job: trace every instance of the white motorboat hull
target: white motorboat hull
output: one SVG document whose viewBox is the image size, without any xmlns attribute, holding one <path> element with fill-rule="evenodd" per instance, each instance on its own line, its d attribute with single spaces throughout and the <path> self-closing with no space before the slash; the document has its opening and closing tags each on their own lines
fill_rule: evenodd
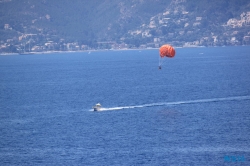
<svg viewBox="0 0 250 166">
<path fill-rule="evenodd" d="M 100 111 L 101 108 L 94 108 L 94 111 Z"/>
</svg>

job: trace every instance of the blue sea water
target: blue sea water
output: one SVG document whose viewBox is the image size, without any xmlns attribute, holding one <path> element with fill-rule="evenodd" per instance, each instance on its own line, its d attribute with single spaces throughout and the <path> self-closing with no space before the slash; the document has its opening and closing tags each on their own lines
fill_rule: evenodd
<svg viewBox="0 0 250 166">
<path fill-rule="evenodd" d="M 176 48 L 176 57 L 165 60 L 161 70 L 158 69 L 158 50 L 97 51 L 76 53 L 0 56 L 0 165 L 125 165 L 236 165 L 250 165 L 250 46 L 243 47 L 181 48 Z M 99 112 L 93 112 L 92 106 L 100 102 L 104 108 Z"/>
</svg>

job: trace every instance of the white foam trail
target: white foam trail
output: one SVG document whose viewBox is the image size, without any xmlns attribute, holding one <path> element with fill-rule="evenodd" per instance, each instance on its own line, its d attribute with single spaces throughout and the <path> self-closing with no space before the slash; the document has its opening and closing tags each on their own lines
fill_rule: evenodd
<svg viewBox="0 0 250 166">
<path fill-rule="evenodd" d="M 110 111 L 114 110 L 131 109 L 136 108 L 151 107 L 156 106 L 173 105 L 187 104 L 200 103 L 217 102 L 223 101 L 227 101 L 242 100 L 250 100 L 250 96 L 237 96 L 233 97 L 219 98 L 206 99 L 192 100 L 185 101 L 169 102 L 157 103 L 147 104 L 131 106 L 112 107 L 110 108 L 101 108 L 100 111 Z M 93 109 L 89 110 L 92 111 L 93 111 Z"/>
</svg>

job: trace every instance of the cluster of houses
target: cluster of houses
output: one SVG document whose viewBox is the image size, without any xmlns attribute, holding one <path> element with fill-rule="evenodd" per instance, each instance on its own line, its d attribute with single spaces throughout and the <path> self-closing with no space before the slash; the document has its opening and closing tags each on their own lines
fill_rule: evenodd
<svg viewBox="0 0 250 166">
<path fill-rule="evenodd" d="M 229 27 L 232 29 L 229 31 L 225 31 L 224 34 L 213 34 L 212 32 L 210 36 L 204 36 L 199 39 L 189 42 L 174 40 L 175 36 L 195 35 L 196 32 L 192 29 L 199 28 L 203 19 L 202 17 L 195 17 L 193 21 L 189 21 L 185 15 L 188 15 L 189 12 L 183 11 L 182 14 L 185 17 L 180 17 L 180 19 L 173 20 L 170 15 L 170 11 L 166 11 L 160 15 L 155 16 L 150 19 L 149 24 L 143 24 L 139 29 L 127 32 L 129 35 L 135 38 L 150 38 L 151 41 L 137 45 L 137 46 L 125 43 L 125 38 L 121 38 L 120 44 L 113 41 L 100 41 L 94 44 L 96 45 L 91 47 L 87 45 L 81 44 L 77 42 L 65 42 L 65 40 L 61 39 L 58 41 L 47 40 L 45 43 L 39 43 L 33 39 L 37 34 L 18 33 L 20 36 L 4 41 L 0 41 L 0 53 L 7 52 L 14 52 L 18 53 L 23 52 L 35 52 L 58 51 L 78 51 L 82 50 L 103 49 L 125 49 L 138 48 L 142 49 L 147 48 L 158 48 L 162 43 L 166 42 L 166 38 L 172 38 L 172 44 L 177 46 L 188 47 L 200 46 L 205 45 L 205 46 L 224 45 L 250 45 L 250 31 L 242 36 L 240 42 L 238 37 L 240 32 L 236 29 L 243 27 L 250 27 L 250 12 L 244 12 L 241 14 L 239 19 L 233 18 L 228 20 L 225 25 L 221 25 L 224 27 Z M 173 23 L 177 25 L 182 25 L 184 29 L 177 31 L 170 31 L 160 37 L 159 35 L 152 34 L 152 30 L 158 31 L 159 27 L 163 28 L 168 26 Z M 12 31 L 12 27 L 8 24 L 4 24 L 3 30 L 8 31 Z M 189 29 L 188 27 L 193 27 Z M 186 28 L 189 30 L 184 30 Z"/>
</svg>

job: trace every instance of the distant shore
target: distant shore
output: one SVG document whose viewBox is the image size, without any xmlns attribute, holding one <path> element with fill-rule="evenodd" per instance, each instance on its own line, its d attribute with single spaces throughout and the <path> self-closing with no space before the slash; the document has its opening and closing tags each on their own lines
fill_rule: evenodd
<svg viewBox="0 0 250 166">
<path fill-rule="evenodd" d="M 17 55 L 28 55 L 37 54 L 35 55 L 42 54 L 46 54 L 59 53 L 57 54 L 64 53 L 76 53 L 87 52 L 92 53 L 90 52 L 105 51 L 123 51 L 140 50 L 151 50 L 160 49 L 158 48 L 136 48 L 130 49 L 124 48 L 122 49 L 100 49 L 86 50 L 70 51 L 49 51 L 37 52 L 33 52 L 17 53 L 0 53 L 0 56 Z M 174 47 L 177 48 L 199 48 L 208 47 L 206 46 L 185 46 L 181 47 Z M 208 46 L 211 47 L 233 47 L 231 46 Z M 238 45 L 241 46 L 249 46 L 247 45 Z"/>
<path fill-rule="evenodd" d="M 59 53 L 57 54 L 64 53 L 76 53 L 87 52 L 92 53 L 90 52 L 105 51 L 124 51 L 129 50 L 127 51 L 132 50 L 145 50 L 160 49 L 158 48 L 146 48 L 144 49 L 105 49 L 91 50 L 87 50 L 71 51 L 51 51 L 37 52 L 33 52 L 17 53 L 0 53 L 0 55 L 6 56 L 9 55 L 25 55 L 40 54 L 52 54 L 52 53 L 54 54 L 57 53 L 55 54 Z"/>
</svg>

